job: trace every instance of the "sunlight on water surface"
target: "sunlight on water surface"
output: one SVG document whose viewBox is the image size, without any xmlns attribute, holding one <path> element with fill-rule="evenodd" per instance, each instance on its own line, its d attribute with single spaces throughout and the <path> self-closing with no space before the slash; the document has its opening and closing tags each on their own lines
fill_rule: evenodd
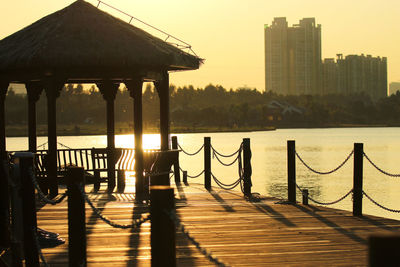
<svg viewBox="0 0 400 267">
<path fill-rule="evenodd" d="M 328 171 L 338 166 L 347 156 L 351 151 L 355 142 L 364 142 L 364 151 L 379 167 L 391 173 L 400 173 L 400 160 L 398 156 L 400 151 L 400 128 L 343 128 L 321 129 L 279 129 L 275 131 L 240 133 L 211 133 L 177 134 L 179 143 L 186 151 L 193 153 L 201 147 L 205 136 L 210 136 L 213 147 L 222 154 L 230 154 L 237 150 L 243 138 L 251 138 L 252 162 L 252 191 L 266 195 L 281 198 L 287 198 L 286 146 L 287 140 L 296 140 L 296 150 L 308 165 L 320 171 Z M 318 201 L 329 202 L 337 199 L 345 194 L 352 188 L 353 174 L 353 159 L 351 158 L 341 169 L 330 175 L 314 175 L 297 160 L 296 165 L 297 182 L 301 187 L 309 189 L 310 195 Z M 380 203 L 392 209 L 400 209 L 400 179 L 389 177 L 381 174 L 364 159 L 364 190 L 373 198 Z M 77 148 L 106 147 L 106 136 L 67 136 L 58 138 L 59 142 L 71 148 Z M 181 152 L 179 157 L 181 169 L 188 171 L 189 175 L 195 176 L 203 170 L 203 151 L 195 156 L 190 157 Z M 234 182 L 238 177 L 237 163 L 230 167 L 224 167 L 212 157 L 212 172 L 218 179 L 227 184 Z M 391 218 L 400 219 L 400 215 L 382 210 L 364 198 L 363 212 L 370 214 Z M 28 146 L 28 139 L 20 137 L 7 138 L 7 150 L 26 150 Z M 156 149 L 160 147 L 160 134 L 144 134 L 143 139 L 143 149 Z M 134 135 L 117 135 L 116 140 L 116 147 L 134 148 Z M 352 209 L 351 196 L 331 207 L 348 210 Z M 190 183 L 203 183 L 204 178 L 202 174 L 198 179 L 188 179 Z M 134 187 L 134 178 L 130 175 L 127 181 L 130 189 Z M 47 137 L 38 137 L 38 145 L 47 142 Z M 301 202 L 301 196 L 298 192 L 297 199 Z"/>
</svg>

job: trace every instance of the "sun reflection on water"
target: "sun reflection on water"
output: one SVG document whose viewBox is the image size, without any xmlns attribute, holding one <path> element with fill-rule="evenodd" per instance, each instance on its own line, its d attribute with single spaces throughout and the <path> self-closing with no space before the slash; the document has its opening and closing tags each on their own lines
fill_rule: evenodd
<svg viewBox="0 0 400 267">
<path fill-rule="evenodd" d="M 143 149 L 159 149 L 160 147 L 161 140 L 160 138 L 160 134 L 144 134 L 143 137 L 143 146 L 142 144 Z M 129 134 L 127 135 L 116 135 L 115 137 L 115 141 L 116 147 L 123 148 L 134 148 L 135 146 L 134 134 Z M 126 187 L 125 192 L 129 193 L 131 192 L 135 192 L 135 172 L 133 171 L 127 171 L 126 173 L 125 171 L 126 179 Z"/>
<path fill-rule="evenodd" d="M 159 149 L 160 147 L 161 140 L 160 138 L 160 134 L 144 134 L 143 137 L 143 148 L 146 149 Z M 134 148 L 135 146 L 134 136 L 133 134 L 130 134 L 126 135 L 116 135 L 115 137 L 115 141 L 116 147 L 125 148 Z"/>
</svg>

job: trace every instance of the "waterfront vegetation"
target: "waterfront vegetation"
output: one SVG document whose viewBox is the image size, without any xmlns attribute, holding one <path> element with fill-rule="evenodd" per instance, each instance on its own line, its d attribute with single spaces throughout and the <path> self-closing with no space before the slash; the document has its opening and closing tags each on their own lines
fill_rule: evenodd
<svg viewBox="0 0 400 267">
<path fill-rule="evenodd" d="M 400 119 L 397 115 L 400 111 L 400 93 L 374 102 L 367 95 L 361 94 L 348 96 L 336 95 L 314 96 L 309 95 L 291 96 L 284 96 L 269 92 L 262 92 L 255 89 L 245 87 L 232 90 L 210 84 L 204 88 L 195 88 L 191 86 L 180 87 L 170 86 L 170 96 L 171 132 L 203 132 L 267 130 L 276 128 L 370 126 L 400 126 Z M 57 101 L 58 135 L 104 134 L 106 125 L 106 104 L 100 92 L 93 86 L 88 90 L 84 90 L 83 85 L 66 85 Z M 6 100 L 6 131 L 8 136 L 27 136 L 27 99 L 25 94 L 17 94 L 10 88 Z M 117 93 L 115 103 L 116 134 L 133 133 L 133 101 L 125 87 Z M 152 85 L 146 84 L 143 94 L 143 105 L 144 127 L 146 133 L 158 132 L 159 120 L 159 99 L 156 91 Z M 46 135 L 47 129 L 46 125 L 47 115 L 45 94 L 43 93 L 37 104 L 38 135 Z"/>
</svg>

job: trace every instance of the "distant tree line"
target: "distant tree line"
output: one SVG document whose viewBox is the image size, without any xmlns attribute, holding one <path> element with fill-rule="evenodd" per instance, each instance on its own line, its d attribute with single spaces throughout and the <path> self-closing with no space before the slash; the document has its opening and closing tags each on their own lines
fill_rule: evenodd
<svg viewBox="0 0 400 267">
<path fill-rule="evenodd" d="M 204 88 L 195 88 L 191 86 L 177 87 L 170 85 L 170 112 L 172 125 L 191 128 L 204 127 L 238 128 L 275 126 L 280 127 L 323 127 L 347 125 L 400 125 L 400 93 L 387 97 L 375 102 L 366 95 L 361 94 L 348 96 L 336 95 L 312 96 L 308 95 L 292 96 L 284 96 L 269 92 L 261 92 L 255 89 L 247 88 L 239 88 L 235 90 L 228 90 L 223 87 L 210 84 Z M 100 92 L 93 86 L 88 90 L 84 90 L 83 85 L 66 85 L 57 101 L 57 117 L 58 123 L 79 125 L 84 124 L 106 124 L 106 104 Z M 10 88 L 6 100 L 6 121 L 7 125 L 26 124 L 27 118 L 27 95 L 17 94 Z M 148 83 L 143 92 L 143 112 L 145 128 L 159 126 L 159 99 L 156 90 Z M 124 88 L 118 91 L 115 102 L 115 116 L 116 122 L 133 123 L 133 99 L 129 96 L 129 92 Z M 37 124 L 46 124 L 47 119 L 46 102 L 45 94 L 43 93 L 37 104 Z"/>
</svg>

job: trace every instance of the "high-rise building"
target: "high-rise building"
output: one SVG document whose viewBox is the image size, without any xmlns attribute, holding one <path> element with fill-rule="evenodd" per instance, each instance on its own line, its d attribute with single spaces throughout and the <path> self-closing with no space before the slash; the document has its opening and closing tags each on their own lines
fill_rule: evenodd
<svg viewBox="0 0 400 267">
<path fill-rule="evenodd" d="M 322 87 L 321 74 L 321 25 L 315 25 L 315 18 L 304 18 L 298 23 L 289 28 L 285 17 L 275 18 L 271 26 L 265 25 L 264 29 L 265 37 L 265 89 L 273 91 L 277 93 L 287 95 L 292 94 L 296 95 L 303 94 L 319 94 Z"/>
<path fill-rule="evenodd" d="M 336 62 L 332 59 L 325 59 L 323 63 L 323 94 L 341 94 L 346 95 L 363 93 L 370 95 L 372 99 L 378 99 L 387 96 L 387 61 L 386 57 L 373 57 L 370 55 L 348 55 L 343 59 L 342 54 L 338 54 Z"/>
</svg>

